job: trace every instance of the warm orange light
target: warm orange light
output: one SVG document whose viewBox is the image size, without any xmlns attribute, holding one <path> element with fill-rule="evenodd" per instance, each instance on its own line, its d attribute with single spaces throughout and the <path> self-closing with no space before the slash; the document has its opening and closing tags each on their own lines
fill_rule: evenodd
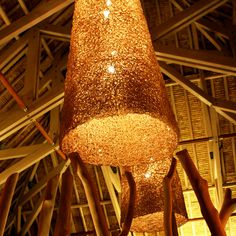
<svg viewBox="0 0 236 236">
<path fill-rule="evenodd" d="M 102 1 L 92 0 L 76 0 L 71 37 L 71 45 L 65 85 L 65 96 L 61 132 L 61 148 L 65 153 L 78 152 L 83 160 L 88 163 L 121 166 L 133 165 L 152 162 L 169 156 L 177 146 L 177 126 L 167 98 L 165 87 L 154 52 L 146 23 L 139 0 L 106 0 Z"/>
</svg>

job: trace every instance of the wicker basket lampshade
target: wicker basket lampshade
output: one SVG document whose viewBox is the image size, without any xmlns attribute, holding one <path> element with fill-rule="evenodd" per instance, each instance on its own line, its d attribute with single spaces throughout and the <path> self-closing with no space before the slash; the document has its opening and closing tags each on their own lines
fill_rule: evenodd
<svg viewBox="0 0 236 236">
<path fill-rule="evenodd" d="M 73 21 L 70 50 L 65 85 L 65 96 L 61 129 L 61 148 L 66 153 L 79 152 L 82 159 L 87 163 L 120 166 L 131 166 L 136 164 L 147 163 L 169 156 L 177 146 L 178 134 L 177 125 L 168 100 L 163 79 L 157 62 L 146 23 L 139 0 L 76 0 Z"/>
<path fill-rule="evenodd" d="M 136 232 L 144 232 L 163 231 L 164 229 L 163 225 L 164 221 L 164 201 L 163 178 L 167 174 L 170 163 L 161 161 L 157 163 L 140 167 L 141 166 L 132 168 L 132 172 L 136 183 L 136 199 L 134 216 L 131 227 L 131 231 Z M 175 213 L 177 227 L 187 222 L 187 214 L 183 195 L 180 180 L 176 170 L 174 175 L 172 184 L 173 204 L 173 210 Z M 125 176 L 122 176 L 121 181 L 122 186 L 121 199 L 121 223 L 123 223 L 127 212 L 129 200 L 129 187 Z"/>
</svg>

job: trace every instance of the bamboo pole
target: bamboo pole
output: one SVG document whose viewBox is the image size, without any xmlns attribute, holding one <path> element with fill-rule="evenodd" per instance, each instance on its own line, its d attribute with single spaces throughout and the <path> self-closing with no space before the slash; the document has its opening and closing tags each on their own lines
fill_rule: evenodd
<svg viewBox="0 0 236 236">
<path fill-rule="evenodd" d="M 42 207 L 39 218 L 38 235 L 39 236 L 44 236 L 49 235 L 51 223 L 51 220 L 53 213 L 55 201 L 55 199 L 57 191 L 59 179 L 59 175 L 56 175 L 56 176 L 50 179 L 47 184 L 45 195 Z"/>
<path fill-rule="evenodd" d="M 127 236 L 129 233 L 132 222 L 133 216 L 134 216 L 136 193 L 136 185 L 133 177 L 131 172 L 127 171 L 125 171 L 125 173 L 129 186 L 130 190 L 129 203 L 127 214 L 124 221 L 121 233 L 120 232 L 119 236 Z"/>
<path fill-rule="evenodd" d="M 87 199 L 90 211 L 93 221 L 96 233 L 97 236 L 108 236 L 110 235 L 104 213 L 100 204 L 100 200 L 94 184 L 85 165 L 77 153 L 74 153 L 70 155 L 71 159 L 77 174 L 79 177 L 83 185 Z"/>
<path fill-rule="evenodd" d="M 172 160 L 172 161 L 168 174 L 164 177 L 163 181 L 164 197 L 164 226 L 165 236 L 173 236 L 172 223 L 172 217 L 173 205 L 172 186 L 171 186 L 173 178 L 174 173 L 175 173 L 177 161 L 174 157 Z"/>
<path fill-rule="evenodd" d="M 0 236 L 3 236 L 10 208 L 12 199 L 14 194 L 14 192 L 19 175 L 19 173 L 15 173 L 8 177 L 8 178 L 5 184 L 0 197 Z"/>
<path fill-rule="evenodd" d="M 20 108 L 25 111 L 27 111 L 27 108 L 24 103 L 17 94 L 13 88 L 10 84 L 6 79 L 2 73 L 0 71 L 0 80 L 4 87 L 5 87 L 15 100 Z"/>
<path fill-rule="evenodd" d="M 65 236 L 70 235 L 71 214 L 71 204 L 73 189 L 73 177 L 68 167 L 64 174 L 63 172 L 62 179 L 62 184 L 61 191 L 60 204 L 58 213 L 55 227 L 53 236 Z"/>
<path fill-rule="evenodd" d="M 200 175 L 186 149 L 185 149 L 181 151 L 176 153 L 176 154 L 182 165 L 188 177 L 199 202 L 202 214 L 213 236 L 226 236 L 226 233 L 221 223 L 220 218 L 218 212 L 211 201 L 208 189 L 208 182 L 200 176 Z"/>
</svg>

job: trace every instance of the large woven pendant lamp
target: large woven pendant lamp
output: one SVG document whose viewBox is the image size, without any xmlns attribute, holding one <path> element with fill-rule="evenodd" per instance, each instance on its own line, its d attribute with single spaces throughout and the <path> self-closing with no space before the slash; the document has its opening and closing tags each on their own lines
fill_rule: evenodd
<svg viewBox="0 0 236 236">
<path fill-rule="evenodd" d="M 163 223 L 164 225 L 164 203 L 163 178 L 167 174 L 170 164 L 166 159 L 165 161 L 161 161 L 154 164 L 144 166 L 140 166 L 132 168 L 132 172 L 134 179 L 136 183 L 136 200 L 134 208 L 135 210 L 133 219 L 131 227 L 131 231 L 138 232 L 143 232 L 164 231 Z M 187 214 L 183 195 L 180 180 L 176 170 L 174 175 L 172 184 L 173 204 L 173 210 L 175 213 L 177 227 L 187 222 Z M 121 222 L 122 224 L 127 213 L 129 199 L 129 187 L 126 178 L 122 175 L 121 182 L 122 186 L 121 197 Z"/>
<path fill-rule="evenodd" d="M 147 163 L 169 156 L 177 146 L 178 135 L 177 126 L 166 94 L 164 82 L 154 52 L 146 23 L 139 0 L 76 0 L 72 27 L 70 51 L 65 84 L 65 95 L 61 131 L 61 148 L 66 153 L 79 152 L 82 159 L 87 163 L 120 166 L 131 166 L 136 164 Z"/>
</svg>

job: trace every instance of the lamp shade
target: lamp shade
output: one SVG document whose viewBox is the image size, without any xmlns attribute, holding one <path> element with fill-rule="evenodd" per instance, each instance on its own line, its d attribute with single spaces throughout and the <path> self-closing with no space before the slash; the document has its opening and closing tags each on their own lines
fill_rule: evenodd
<svg viewBox="0 0 236 236">
<path fill-rule="evenodd" d="M 61 148 L 66 153 L 79 152 L 82 160 L 88 163 L 118 166 L 130 166 L 142 163 L 148 163 L 170 155 L 177 146 L 178 130 L 167 96 L 164 83 L 152 45 L 149 33 L 139 0 L 106 0 L 102 1 L 92 0 L 76 0 L 72 26 L 70 52 L 68 61 L 65 85 L 65 95 L 61 129 Z"/>
<path fill-rule="evenodd" d="M 131 231 L 138 232 L 143 232 L 164 231 L 163 223 L 164 225 L 164 200 L 163 179 L 167 173 L 170 165 L 170 161 L 169 164 L 165 159 L 165 163 L 164 161 L 149 165 L 136 167 L 132 168 L 133 177 L 136 183 L 136 200 L 134 208 L 134 216 L 131 227 Z M 173 210 L 175 214 L 176 222 L 177 226 L 179 226 L 187 221 L 187 214 L 183 195 L 180 180 L 176 171 L 173 177 L 172 185 L 173 203 Z M 129 199 L 129 187 L 125 176 L 122 176 L 121 181 L 122 186 L 121 197 L 121 222 L 122 224 L 127 213 Z"/>
</svg>

